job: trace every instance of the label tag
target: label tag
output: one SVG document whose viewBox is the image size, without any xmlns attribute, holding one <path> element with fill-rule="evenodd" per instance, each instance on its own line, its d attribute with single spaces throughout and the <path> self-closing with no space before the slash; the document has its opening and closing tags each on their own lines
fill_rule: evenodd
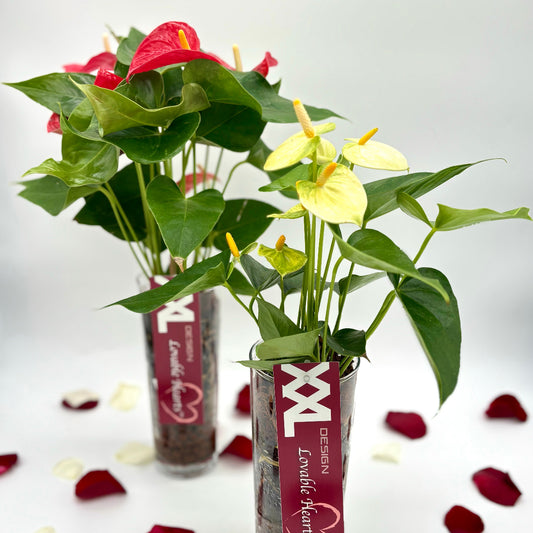
<svg viewBox="0 0 533 533">
<path fill-rule="evenodd" d="M 334 362 L 323 363 L 283 364 L 274 366 L 274 378 L 278 439 L 278 450 L 283 533 L 310 533 L 315 532 L 344 533 L 343 508 L 343 467 L 341 443 L 339 364 Z"/>
<path fill-rule="evenodd" d="M 200 319 L 199 294 L 195 294 L 167 303 L 151 313 L 152 341 L 154 356 L 155 376 L 158 385 L 159 415 L 160 424 L 203 424 L 202 346 Z M 164 276 L 156 276 L 150 279 L 150 289 L 156 288 L 169 280 Z"/>
</svg>

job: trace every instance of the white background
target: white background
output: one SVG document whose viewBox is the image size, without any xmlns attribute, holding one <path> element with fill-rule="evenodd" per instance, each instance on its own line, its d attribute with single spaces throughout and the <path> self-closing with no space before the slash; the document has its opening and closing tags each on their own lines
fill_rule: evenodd
<svg viewBox="0 0 533 533">
<path fill-rule="evenodd" d="M 344 137 L 357 137 L 378 125 L 380 141 L 391 143 L 407 155 L 412 171 L 435 171 L 452 165 L 490 158 L 505 158 L 476 166 L 421 201 L 432 218 L 438 203 L 464 208 L 489 207 L 500 211 L 533 204 L 531 161 L 532 5 L 527 0 L 345 1 L 198 2 L 95 0 L 85 3 L 28 0 L 1 5 L 2 81 L 18 81 L 59 70 L 64 63 L 83 62 L 102 49 L 100 37 L 107 23 L 120 35 L 133 26 L 145 32 L 168 20 L 184 20 L 196 28 L 203 47 L 231 61 L 231 44 L 239 43 L 246 69 L 256 65 L 267 49 L 280 61 L 268 79 L 283 78 L 282 95 L 331 109 L 346 117 L 328 138 L 341 147 Z M 166 478 L 150 466 L 139 468 L 117 464 L 112 455 L 127 441 L 151 442 L 140 318 L 120 308 L 99 310 L 103 305 L 136 292 L 136 266 L 124 245 L 101 230 L 72 223 L 78 204 L 55 218 L 16 196 L 21 174 L 51 156 L 60 157 L 59 137 L 45 134 L 49 112 L 8 87 L 2 86 L 0 225 L 1 272 L 0 453 L 18 452 L 21 464 L 0 478 L 0 532 L 31 533 L 48 524 L 59 533 L 146 533 L 154 523 L 186 527 L 200 533 L 253 531 L 252 465 L 226 458 L 206 477 L 185 481 Z M 531 422 L 488 421 L 482 413 L 496 395 L 513 392 L 528 410 L 533 411 L 532 305 L 533 224 L 523 221 L 503 221 L 438 235 L 419 264 L 441 269 L 449 278 L 459 302 L 463 328 L 463 365 L 457 391 L 437 415 L 437 392 L 431 371 L 398 304 L 368 345 L 371 363 L 363 362 L 359 377 L 352 455 L 346 499 L 346 532 L 430 533 L 444 531 L 443 516 L 452 505 L 461 504 L 482 515 L 488 533 L 531 531 L 533 482 Z M 237 433 L 250 435 L 249 421 L 232 410 L 237 392 L 247 380 L 247 371 L 233 362 L 244 358 L 257 333 L 235 303 L 221 291 L 222 318 L 219 446 L 223 447 Z M 129 494 L 88 502 L 75 501 L 72 484 L 55 479 L 50 470 L 57 461 L 71 455 L 84 460 L 87 469 L 108 468 L 126 487 Z M 524 494 L 513 509 L 484 500 L 471 481 L 472 473 L 489 465 L 509 473 Z M 412 410 L 421 413 L 429 424 L 429 435 L 415 442 L 389 432 L 382 423 L 388 410 Z M 348 302 L 345 326 L 367 328 L 389 287 L 366 288 Z M 411 256 L 416 253 L 425 228 L 399 213 L 373 226 L 385 231 Z M 100 393 L 103 401 L 96 411 L 72 414 L 58 407 L 62 392 L 86 386 Z M 120 380 L 137 383 L 143 390 L 139 406 L 127 414 L 112 410 L 107 401 Z M 230 188 L 230 196 L 253 195 L 266 178 L 242 166 Z M 369 457 L 373 444 L 401 441 L 404 453 L 400 465 L 377 462 Z M 298 231 L 282 222 L 270 229 L 264 241 L 271 246 L 281 231 L 287 234 L 291 246 L 298 247 Z M 267 126 L 266 138 L 272 146 L 296 131 L 293 126 Z M 286 208 L 292 203 L 271 194 L 260 198 Z M 360 171 L 362 181 L 384 174 Z M 233 161 L 227 157 L 223 170 L 227 173 Z"/>
</svg>

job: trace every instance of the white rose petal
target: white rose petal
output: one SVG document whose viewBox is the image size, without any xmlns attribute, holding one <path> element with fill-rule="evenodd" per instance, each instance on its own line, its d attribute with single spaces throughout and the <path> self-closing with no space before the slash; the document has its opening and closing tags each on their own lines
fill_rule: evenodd
<svg viewBox="0 0 533 533">
<path fill-rule="evenodd" d="M 92 391 L 85 389 L 80 389 L 72 391 L 64 393 L 63 400 L 68 403 L 71 407 L 76 408 L 90 401 L 99 401 L 99 396 Z"/>
<path fill-rule="evenodd" d="M 137 404 L 140 394 L 140 388 L 136 385 L 124 383 L 119 383 L 110 401 L 110 405 L 115 409 L 125 411 L 133 409 Z"/>
<path fill-rule="evenodd" d="M 71 480 L 75 480 L 79 479 L 83 471 L 84 467 L 83 463 L 79 460 L 75 458 L 67 458 L 57 463 L 53 468 L 52 473 L 57 477 L 62 479 Z"/>
<path fill-rule="evenodd" d="M 115 454 L 115 458 L 121 463 L 133 465 L 140 465 L 147 464 L 153 461 L 155 457 L 155 451 L 153 447 L 137 442 L 131 442 L 126 444 Z"/>
<path fill-rule="evenodd" d="M 396 463 L 400 463 L 401 453 L 401 444 L 397 442 L 392 442 L 390 443 L 386 443 L 375 445 L 372 449 L 372 458 L 378 460 Z"/>
</svg>

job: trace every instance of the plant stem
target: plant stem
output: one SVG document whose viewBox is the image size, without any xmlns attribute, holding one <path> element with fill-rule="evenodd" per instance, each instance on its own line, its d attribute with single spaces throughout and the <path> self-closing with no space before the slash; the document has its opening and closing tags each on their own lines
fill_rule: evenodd
<svg viewBox="0 0 533 533">
<path fill-rule="evenodd" d="M 284 307 L 286 295 L 285 296 L 284 285 L 284 280 L 282 276 L 280 276 L 280 288 L 281 294 L 280 309 L 283 313 L 284 311 Z"/>
<path fill-rule="evenodd" d="M 209 161 L 209 151 L 210 147 L 206 145 L 205 150 L 204 160 L 203 173 L 202 180 L 203 186 L 203 190 L 205 190 L 206 186 L 207 176 L 207 172 Z"/>
<path fill-rule="evenodd" d="M 346 290 L 342 292 L 339 298 L 338 307 L 338 313 L 336 322 L 334 327 L 333 334 L 337 332 L 340 325 L 341 318 L 347 296 L 351 281 L 351 279 L 355 266 L 353 262 L 350 267 L 349 272 L 347 277 L 347 281 Z"/>
<path fill-rule="evenodd" d="M 315 297 L 316 313 L 318 317 L 320 310 L 320 300 L 321 292 L 320 294 L 321 280 L 320 275 L 321 277 L 322 261 L 323 251 L 324 237 L 325 223 L 322 219 L 320 225 L 320 230 L 318 244 L 318 252 L 316 266 L 316 274 L 317 278 L 315 281 L 315 289 L 316 295 Z"/>
<path fill-rule="evenodd" d="M 165 175 L 169 177 L 169 178 L 173 178 L 172 160 L 170 159 L 166 159 L 168 160 L 164 160 L 163 165 L 164 163 L 164 169 Z M 138 163 L 136 163 L 134 164 L 138 165 Z"/>
<path fill-rule="evenodd" d="M 197 193 L 197 173 L 196 152 L 196 143 L 193 141 L 191 141 L 192 145 L 193 165 L 193 192 L 195 196 Z"/>
<path fill-rule="evenodd" d="M 224 151 L 223 147 L 222 149 L 221 147 L 219 154 L 213 177 L 212 188 L 215 188 L 216 182 L 220 168 Z"/>
<path fill-rule="evenodd" d="M 437 231 L 436 228 L 432 228 L 424 240 L 417 254 L 413 260 L 413 263 L 416 264 L 425 250 L 431 239 Z"/>
<path fill-rule="evenodd" d="M 326 358 L 327 332 L 332 297 L 334 290 L 334 285 L 338 269 L 343 261 L 343 257 L 339 257 L 335 264 L 333 268 L 332 273 L 329 290 L 324 323 L 324 329 L 322 343 L 322 356 L 321 360 L 325 362 Z"/>
<path fill-rule="evenodd" d="M 236 169 L 240 166 L 248 162 L 246 161 L 242 161 L 234 165 L 229 174 L 225 184 L 222 190 L 222 194 L 224 195 L 232 177 Z"/>
<path fill-rule="evenodd" d="M 257 318 L 251 309 L 247 308 L 249 307 L 241 300 L 227 281 L 223 283 L 225 288 L 226 287 L 235 300 L 240 304 L 253 319 L 255 322 L 258 327 L 259 323 Z"/>
</svg>

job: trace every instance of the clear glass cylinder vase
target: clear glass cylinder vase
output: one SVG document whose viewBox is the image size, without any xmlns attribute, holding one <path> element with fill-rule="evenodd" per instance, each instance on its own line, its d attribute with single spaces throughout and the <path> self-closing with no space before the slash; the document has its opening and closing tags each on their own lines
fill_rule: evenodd
<svg viewBox="0 0 533 533">
<path fill-rule="evenodd" d="M 276 408 L 274 389 L 274 380 L 272 375 L 261 370 L 251 369 L 251 400 L 255 509 L 255 515 L 256 533 L 283 533 L 282 523 L 278 452 Z M 343 376 L 340 381 L 341 411 L 341 431 L 343 467 L 343 486 L 345 488 L 350 449 L 350 437 L 354 407 L 354 398 L 359 360 L 356 360 L 356 364 L 347 375 Z M 250 359 L 255 359 L 255 344 L 250 353 Z"/>
<path fill-rule="evenodd" d="M 201 360 L 201 386 L 195 388 L 202 391 L 196 395 L 201 396 L 201 420 L 192 422 L 190 416 L 177 420 L 162 420 L 164 414 L 161 408 L 160 381 L 157 376 L 161 373 L 156 369 L 157 361 L 154 352 L 153 320 L 151 314 L 142 315 L 145 332 L 151 411 L 154 442 L 158 467 L 164 472 L 179 477 L 194 477 L 207 471 L 216 463 L 217 395 L 218 378 L 217 371 L 219 328 L 219 301 L 213 290 L 198 293 L 198 304 L 200 319 L 200 340 L 201 353 L 193 354 Z M 171 371 L 175 377 L 180 375 L 180 369 L 173 364 Z M 189 339 L 180 339 L 179 342 L 184 345 Z M 194 410 L 199 406 L 189 408 Z"/>
</svg>

